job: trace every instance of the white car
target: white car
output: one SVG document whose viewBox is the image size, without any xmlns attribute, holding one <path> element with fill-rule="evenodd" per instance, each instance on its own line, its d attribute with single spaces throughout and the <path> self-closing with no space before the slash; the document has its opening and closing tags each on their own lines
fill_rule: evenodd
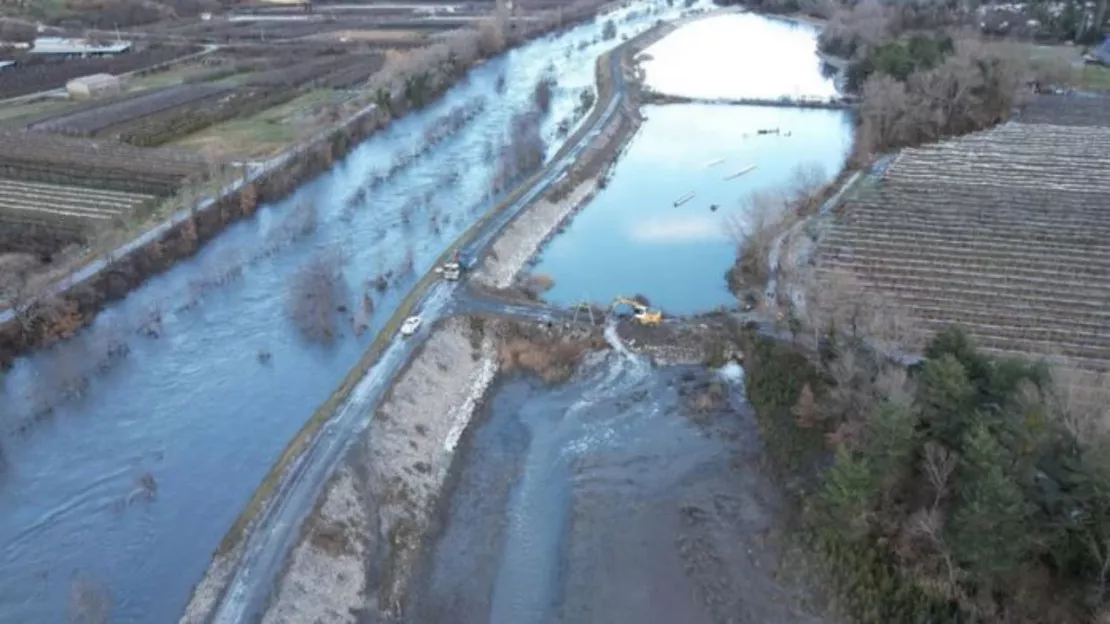
<svg viewBox="0 0 1110 624">
<path fill-rule="evenodd" d="M 403 323 L 400 329 L 400 333 L 404 336 L 410 336 L 416 333 L 422 325 L 422 319 L 418 316 L 409 316 Z"/>
</svg>

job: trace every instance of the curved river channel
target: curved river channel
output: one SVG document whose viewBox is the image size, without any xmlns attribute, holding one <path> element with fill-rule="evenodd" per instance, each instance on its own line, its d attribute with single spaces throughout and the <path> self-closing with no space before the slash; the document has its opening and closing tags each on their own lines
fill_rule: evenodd
<svg viewBox="0 0 1110 624">
<path fill-rule="evenodd" d="M 490 205 L 491 149 L 505 133 L 511 116 L 529 105 L 534 85 L 549 71 L 559 80 L 546 129 L 549 155 L 558 147 L 556 124 L 572 115 L 582 90 L 593 87 L 595 58 L 604 50 L 680 11 L 663 3 L 641 2 L 554 37 L 533 42 L 479 67 L 437 103 L 379 133 L 285 201 L 260 209 L 256 217 L 232 226 L 190 260 L 153 279 L 99 316 L 94 325 L 67 343 L 19 360 L 0 388 L 3 461 L 0 480 L 0 622 L 63 622 L 76 587 L 111 601 L 112 622 L 175 622 L 221 539 L 290 438 L 338 385 L 420 274 L 428 270 L 444 248 Z M 555 299 L 576 299 L 585 291 L 601 300 L 620 288 L 658 293 L 667 306 L 690 312 L 728 302 L 721 277 L 735 249 L 715 233 L 710 251 L 690 225 L 678 237 L 633 235 L 631 205 L 638 201 L 634 183 L 663 172 L 665 180 L 642 188 L 666 197 L 692 181 L 710 189 L 709 178 L 694 180 L 709 158 L 726 158 L 730 164 L 761 156 L 761 175 L 704 193 L 741 215 L 744 194 L 780 183 L 799 158 L 797 149 L 742 147 L 734 134 L 708 132 L 705 127 L 752 126 L 792 119 L 828 176 L 842 166 L 849 131 L 841 113 L 734 108 L 706 111 L 689 104 L 652 112 L 605 191 L 546 249 L 543 261 L 556 277 Z M 364 333 L 344 324 L 342 334 L 329 348 L 304 342 L 287 318 L 287 284 L 293 272 L 322 250 L 341 255 L 354 309 L 363 292 L 373 295 L 375 310 Z M 662 253 L 672 254 L 670 267 L 706 275 L 707 297 L 668 285 L 681 281 L 656 272 L 656 281 L 626 282 L 619 273 L 588 276 L 588 267 L 620 255 L 629 250 L 628 263 Z M 447 112 L 460 105 L 477 111 L 461 129 L 371 191 L 362 193 L 375 173 L 386 170 Z M 672 140 L 670 156 L 659 151 L 661 133 L 673 135 L 682 117 L 716 142 L 681 147 Z M 531 607 L 498 601 L 492 608 L 508 622 Z M 602 42 L 602 26 L 608 18 L 618 24 L 618 38 Z M 646 215 L 660 223 L 670 207 L 670 201 Z M 511 573 L 495 582 L 501 592 L 513 592 Z M 103 357 L 121 343 L 127 346 L 126 358 Z M 592 251 L 576 255 L 562 248 L 576 245 Z M 385 291 L 368 286 L 388 275 Z M 813 31 L 805 32 L 804 47 L 813 45 Z M 696 202 L 696 211 L 708 211 L 707 200 Z M 539 603 L 549 596 L 522 596 Z M 508 541 L 523 539 L 510 529 Z"/>
</svg>

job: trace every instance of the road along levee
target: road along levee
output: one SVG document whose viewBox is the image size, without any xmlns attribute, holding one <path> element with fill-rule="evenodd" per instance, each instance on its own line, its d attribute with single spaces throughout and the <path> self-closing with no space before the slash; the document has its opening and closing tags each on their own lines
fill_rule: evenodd
<svg viewBox="0 0 1110 624">
<path fill-rule="evenodd" d="M 403 319 L 419 310 L 427 325 L 433 325 L 442 316 L 444 303 L 452 297 L 457 284 L 440 280 L 434 271 L 427 272 L 402 302 L 369 348 L 330 399 L 321 406 L 289 444 L 220 545 L 207 574 L 197 586 L 182 622 L 253 620 L 260 617 L 274 583 L 316 494 L 357 434 L 366 427 L 368 418 L 395 376 L 424 338 L 424 331 L 406 341 L 396 336 Z M 601 55 L 597 60 L 598 100 L 586 120 L 545 167 L 514 189 L 442 254 L 437 264 L 447 262 L 458 250 L 481 256 L 495 238 L 522 211 L 563 179 L 605 129 L 623 110 L 624 79 L 619 69 L 619 55 L 615 51 Z"/>
</svg>

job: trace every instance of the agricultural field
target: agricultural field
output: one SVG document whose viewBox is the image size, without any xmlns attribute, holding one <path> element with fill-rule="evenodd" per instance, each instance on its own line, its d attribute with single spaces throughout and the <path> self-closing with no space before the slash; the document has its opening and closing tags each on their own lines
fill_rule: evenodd
<svg viewBox="0 0 1110 624">
<path fill-rule="evenodd" d="M 126 239 L 140 223 L 192 194 L 212 173 L 233 171 L 237 162 L 271 157 L 336 122 L 355 97 L 365 106 L 366 96 L 358 90 L 382 67 L 388 54 L 425 45 L 436 35 L 468 23 L 492 9 L 493 2 L 450 6 L 418 0 L 419 6 L 330 3 L 318 5 L 312 14 L 285 7 L 237 5 L 231 14 L 227 5 L 205 4 L 214 16 L 202 19 L 196 9 L 159 18 L 156 4 L 173 0 L 142 3 L 150 18 L 120 25 L 120 38 L 135 42 L 133 50 L 115 57 L 59 60 L 24 60 L 0 74 L 0 111 L 0 253 L 18 251 L 49 257 L 65 246 L 72 250 Z M 95 72 L 120 76 L 122 93 L 87 101 L 70 100 L 63 94 L 66 82 Z M 107 39 L 117 38 L 116 29 L 93 20 L 92 28 L 52 28 L 47 34 Z M 110 14 L 131 0 L 113 0 L 103 7 Z M 54 12 L 53 19 L 73 17 Z"/>
<path fill-rule="evenodd" d="M 152 203 L 158 199 L 153 195 L 96 189 L 92 188 L 30 182 L 20 180 L 0 179 L 0 222 L 6 227 L 13 224 L 38 225 L 52 229 L 65 230 L 80 235 L 93 229 L 110 225 L 114 222 L 125 218 L 142 205 Z"/>
<path fill-rule="evenodd" d="M 874 186 L 856 194 L 839 208 L 834 227 L 820 242 L 817 265 L 821 271 L 850 271 L 866 288 L 891 297 L 912 317 L 910 325 L 925 334 L 955 322 L 963 325 L 983 348 L 1002 354 L 1025 354 L 1066 358 L 1074 367 L 1110 370 L 1110 175 L 1110 128 L 1100 122 L 1103 109 L 1092 105 L 1086 117 L 1080 112 L 1087 104 L 1072 98 L 1044 98 L 1027 108 L 1028 117 L 982 132 L 928 146 L 903 150 Z"/>
<path fill-rule="evenodd" d="M 188 56 L 203 51 L 199 46 L 153 46 L 143 50 L 139 50 L 113 57 L 99 58 L 73 59 L 62 62 L 52 61 L 29 62 L 5 69 L 0 75 L 0 99 L 11 98 L 44 91 L 63 88 L 68 81 L 78 77 L 99 73 L 119 75 L 145 69 Z"/>
<path fill-rule="evenodd" d="M 172 86 L 123 100 L 55 117 L 46 121 L 30 125 L 27 129 L 61 133 L 76 136 L 92 136 L 105 133 L 114 126 L 157 114 L 175 108 L 190 105 L 202 105 L 201 102 L 219 97 L 231 90 L 231 86 L 216 84 L 192 84 Z"/>
<path fill-rule="evenodd" d="M 172 195 L 186 179 L 202 179 L 211 167 L 202 157 L 189 151 L 164 149 L 142 149 L 116 142 L 74 138 L 35 132 L 0 132 L 0 178 L 93 188 L 162 196 Z"/>
<path fill-rule="evenodd" d="M 200 157 L 190 153 L 165 150 L 144 150 L 112 142 L 93 141 L 32 132 L 14 133 L 0 132 L 0 253 L 21 252 L 48 257 L 67 245 L 84 243 L 93 232 L 120 227 L 141 209 L 151 209 L 162 197 L 173 194 L 185 179 L 198 179 L 207 172 L 208 166 Z"/>
<path fill-rule="evenodd" d="M 174 145 L 198 151 L 211 161 L 220 161 L 250 159 L 260 159 L 273 156 L 299 139 L 316 134 L 330 119 L 315 113 L 332 104 L 339 104 L 345 99 L 342 94 L 326 89 L 316 89 L 305 93 L 284 104 L 268 108 L 253 115 L 228 120 L 178 140 Z"/>
<path fill-rule="evenodd" d="M 352 29 L 348 28 L 324 33 L 319 33 L 304 37 L 301 41 L 317 41 L 362 44 L 377 48 L 398 49 L 407 49 L 421 46 L 427 44 L 427 32 L 411 30 L 397 30 L 369 28 L 363 29 Z"/>
<path fill-rule="evenodd" d="M 1110 98 L 1102 97 L 1054 97 L 1047 96 L 1034 98 L 1021 108 L 1019 119 L 1024 124 L 1044 124 L 1078 126 L 1110 127 Z"/>
</svg>

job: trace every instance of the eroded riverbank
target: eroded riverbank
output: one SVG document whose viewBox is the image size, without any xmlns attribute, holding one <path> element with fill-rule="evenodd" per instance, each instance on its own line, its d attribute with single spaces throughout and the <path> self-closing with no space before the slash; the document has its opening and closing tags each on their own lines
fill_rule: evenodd
<svg viewBox="0 0 1110 624">
<path fill-rule="evenodd" d="M 776 580 L 780 557 L 780 496 L 763 470 L 758 430 L 743 397 L 742 372 L 735 365 L 722 372 L 695 366 L 654 367 L 627 349 L 614 331 L 608 335 L 614 349 L 587 360 L 567 384 L 551 387 L 533 378 L 509 375 L 495 386 L 463 449 L 444 525 L 430 548 L 406 613 L 412 622 L 486 622 L 520 624 L 535 622 L 819 622 L 823 618 L 803 606 L 811 598 L 807 589 Z"/>
<path fill-rule="evenodd" d="M 407 616 L 413 571 L 418 568 L 430 535 L 438 532 L 442 503 L 458 446 L 498 371 L 526 370 L 545 375 L 563 375 L 590 349 L 605 344 L 590 330 L 558 336 L 527 325 L 476 317 L 453 317 L 438 327 L 413 359 L 325 489 L 306 524 L 263 622 L 281 623 L 324 620 L 337 622 Z"/>
</svg>

